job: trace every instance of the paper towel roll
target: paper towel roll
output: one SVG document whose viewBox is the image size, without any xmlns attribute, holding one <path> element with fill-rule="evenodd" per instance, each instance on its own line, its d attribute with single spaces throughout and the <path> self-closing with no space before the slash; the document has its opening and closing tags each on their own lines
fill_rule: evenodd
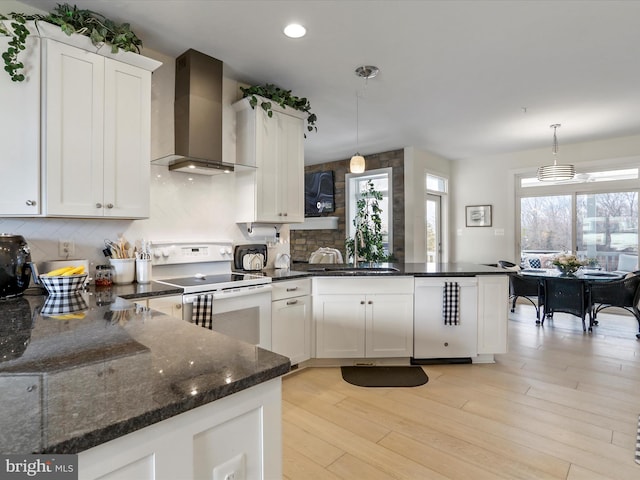
<svg viewBox="0 0 640 480">
<path fill-rule="evenodd" d="M 258 238 L 275 239 L 277 231 L 274 226 L 250 226 L 247 230 L 248 237 L 253 238 Z"/>
</svg>

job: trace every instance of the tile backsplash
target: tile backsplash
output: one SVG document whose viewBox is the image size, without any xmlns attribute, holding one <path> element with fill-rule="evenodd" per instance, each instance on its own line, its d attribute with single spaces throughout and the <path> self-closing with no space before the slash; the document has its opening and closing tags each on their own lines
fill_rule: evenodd
<svg viewBox="0 0 640 480">
<path fill-rule="evenodd" d="M 252 241 L 243 234 L 243 229 L 234 222 L 234 174 L 213 176 L 193 175 L 168 171 L 167 167 L 151 166 L 150 219 L 139 220 L 85 219 L 77 218 L 0 218 L 0 233 L 9 233 L 23 235 L 29 245 L 33 262 L 64 259 L 58 255 L 58 240 L 73 240 L 75 247 L 73 258 L 88 259 L 91 264 L 104 263 L 105 259 L 102 253 L 105 238 L 116 240 L 119 235 L 123 235 L 132 243 L 138 239 L 154 241 L 224 241 L 236 243 L 248 243 Z"/>
</svg>

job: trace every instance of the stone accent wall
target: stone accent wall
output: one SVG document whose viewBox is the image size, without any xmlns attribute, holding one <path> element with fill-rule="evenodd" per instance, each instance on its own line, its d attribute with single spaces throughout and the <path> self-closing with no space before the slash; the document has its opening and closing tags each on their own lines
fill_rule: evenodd
<svg viewBox="0 0 640 480">
<path fill-rule="evenodd" d="M 324 215 L 338 217 L 338 228 L 327 230 L 291 230 L 290 237 L 291 258 L 293 262 L 307 262 L 312 252 L 321 247 L 328 247 L 335 248 L 341 251 L 345 261 L 347 263 L 345 244 L 346 233 L 345 218 L 345 174 L 349 172 L 349 159 L 313 165 L 305 167 L 305 172 L 334 171 L 335 211 Z M 393 197 L 392 201 L 393 215 L 393 253 L 395 257 L 395 261 L 404 262 L 405 254 L 404 250 L 405 238 L 404 213 L 405 200 L 404 189 L 404 149 L 365 156 L 367 170 L 392 167 Z"/>
</svg>

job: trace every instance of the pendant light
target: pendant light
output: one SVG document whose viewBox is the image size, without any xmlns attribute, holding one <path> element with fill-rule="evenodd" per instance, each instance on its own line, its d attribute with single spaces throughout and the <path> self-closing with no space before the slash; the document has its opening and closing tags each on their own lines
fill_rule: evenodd
<svg viewBox="0 0 640 480">
<path fill-rule="evenodd" d="M 349 169 L 351 173 L 363 173 L 365 170 L 365 158 L 357 151 L 356 154 L 351 157 Z M 365 88 L 367 79 L 373 78 L 377 75 L 379 71 L 378 67 L 372 66 L 360 66 L 355 69 L 355 74 L 360 77 L 365 79 Z M 358 151 L 359 141 L 359 96 L 357 91 L 356 93 L 356 149 Z"/>
<path fill-rule="evenodd" d="M 562 124 L 553 124 L 549 127 L 554 129 L 553 140 L 553 147 L 552 151 L 554 156 L 554 161 L 552 165 L 542 166 L 538 168 L 538 180 L 545 182 L 565 181 L 573 179 L 575 175 L 575 170 L 574 165 L 566 164 L 557 164 L 556 157 L 558 149 L 558 145 L 556 131 Z"/>
<path fill-rule="evenodd" d="M 350 164 L 349 168 L 351 173 L 363 173 L 365 170 L 365 159 L 358 151 L 350 158 Z M 358 150 L 359 138 L 359 100 L 359 96 L 356 91 L 356 150 Z"/>
</svg>

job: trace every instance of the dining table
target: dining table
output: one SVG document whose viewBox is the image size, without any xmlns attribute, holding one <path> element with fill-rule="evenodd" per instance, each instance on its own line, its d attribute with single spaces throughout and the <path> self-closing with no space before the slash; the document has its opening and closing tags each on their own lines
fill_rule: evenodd
<svg viewBox="0 0 640 480">
<path fill-rule="evenodd" d="M 566 274 L 555 268 L 532 268 L 520 270 L 517 274 L 526 277 L 534 277 L 539 279 L 538 294 L 538 305 L 544 305 L 544 316 L 535 323 L 543 323 L 545 317 L 551 317 L 553 313 L 553 308 L 550 313 L 545 302 L 544 293 L 545 280 L 553 278 L 559 278 L 566 279 L 571 281 L 580 282 L 584 298 L 586 298 L 586 310 L 589 314 L 590 319 L 589 326 L 589 331 L 591 331 L 593 326 L 597 325 L 597 321 L 592 318 L 592 310 L 593 306 L 591 296 L 591 286 L 595 283 L 605 282 L 619 280 L 625 277 L 625 273 L 621 272 L 612 272 L 581 267 L 574 274 Z M 584 327 L 584 317 L 583 319 L 583 329 Z"/>
<path fill-rule="evenodd" d="M 553 268 L 534 268 L 530 269 L 522 269 L 517 274 L 542 278 L 550 278 L 560 277 L 584 282 L 586 284 L 592 282 L 611 281 L 620 279 L 624 277 L 626 273 L 620 272 L 614 272 L 604 271 L 597 269 L 590 269 L 580 268 L 573 274 L 563 274 L 560 270 Z"/>
</svg>

